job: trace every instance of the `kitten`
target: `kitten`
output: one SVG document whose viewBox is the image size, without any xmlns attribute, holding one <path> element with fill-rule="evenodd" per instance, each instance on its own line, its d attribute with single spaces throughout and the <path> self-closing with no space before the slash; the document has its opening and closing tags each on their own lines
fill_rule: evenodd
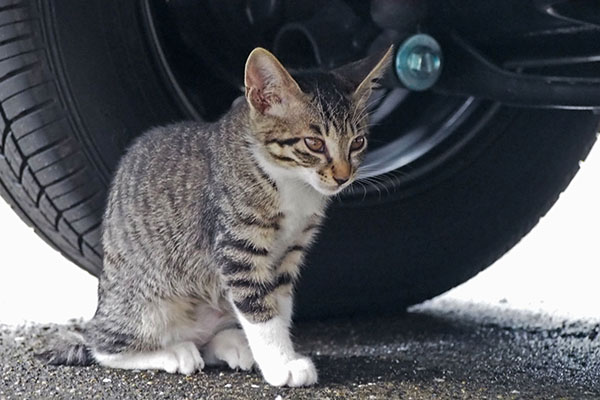
<svg viewBox="0 0 600 400">
<path fill-rule="evenodd" d="M 98 305 L 94 318 L 85 325 L 78 340 L 61 343 L 42 355 L 52 364 L 88 365 L 94 361 L 106 367 L 132 369 L 155 369 L 190 374 L 208 365 L 225 364 L 248 371 L 256 362 L 269 385 L 309 386 L 317 381 L 317 370 L 310 359 L 295 352 L 290 336 L 293 289 L 303 257 L 322 221 L 328 198 L 351 184 L 367 147 L 367 100 L 375 83 L 390 62 L 391 47 L 383 57 L 368 58 L 330 72 L 312 71 L 290 75 L 272 54 L 258 47 L 250 54 L 245 67 L 245 101 L 236 101 L 232 109 L 215 124 L 182 123 L 150 130 L 135 141 L 121 161 L 113 181 L 103 222 L 104 269 L 99 282 Z"/>
</svg>

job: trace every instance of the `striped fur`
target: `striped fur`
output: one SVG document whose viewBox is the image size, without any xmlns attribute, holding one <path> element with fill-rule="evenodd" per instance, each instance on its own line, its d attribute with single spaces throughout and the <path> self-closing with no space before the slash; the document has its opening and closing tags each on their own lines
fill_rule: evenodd
<svg viewBox="0 0 600 400">
<path fill-rule="evenodd" d="M 207 349 L 207 361 L 246 366 L 253 355 L 268 383 L 294 386 L 314 383 L 317 374 L 311 362 L 295 353 L 289 337 L 293 287 L 299 276 L 299 267 L 320 226 L 329 195 L 339 192 L 350 183 L 365 151 L 348 151 L 354 137 L 366 134 L 366 114 L 357 85 L 340 73 L 313 71 L 290 76 L 271 54 L 259 48 L 250 55 L 246 70 L 246 102 L 236 102 L 230 112 L 215 124 L 183 123 L 151 129 L 136 140 L 122 159 L 113 179 L 103 224 L 104 268 L 99 285 L 98 307 L 95 316 L 84 327 L 82 341 L 68 346 L 58 346 L 48 353 L 52 363 L 88 364 L 92 357 L 102 365 L 120 368 L 158 368 L 173 372 L 189 373 L 205 365 L 199 352 Z M 327 151 L 320 155 L 307 147 L 304 138 L 316 136 L 324 140 Z M 243 337 L 234 331 L 214 336 L 240 322 L 249 342 L 240 341 Z M 344 164 L 349 172 L 348 181 L 341 185 L 334 179 Z M 242 361 L 232 359 L 232 354 L 243 354 Z M 222 347 L 236 345 L 234 352 Z"/>
</svg>

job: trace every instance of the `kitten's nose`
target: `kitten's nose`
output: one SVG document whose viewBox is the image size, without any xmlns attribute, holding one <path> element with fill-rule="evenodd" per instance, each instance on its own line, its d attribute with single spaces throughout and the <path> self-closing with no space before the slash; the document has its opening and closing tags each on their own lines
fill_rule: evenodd
<svg viewBox="0 0 600 400">
<path fill-rule="evenodd" d="M 337 185 L 342 185 L 348 181 L 350 177 L 351 173 L 351 165 L 347 162 L 339 162 L 332 165 L 332 176 L 334 180 L 339 184 Z"/>
<path fill-rule="evenodd" d="M 340 186 L 347 182 L 349 179 L 349 177 L 347 177 L 339 178 L 334 176 L 334 179 Z"/>
</svg>

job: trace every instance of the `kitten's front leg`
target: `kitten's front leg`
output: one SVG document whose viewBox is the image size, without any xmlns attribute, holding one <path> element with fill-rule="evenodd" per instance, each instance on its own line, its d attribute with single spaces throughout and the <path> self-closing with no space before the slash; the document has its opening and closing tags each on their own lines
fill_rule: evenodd
<svg viewBox="0 0 600 400">
<path fill-rule="evenodd" d="M 268 248 L 268 243 L 242 242 L 225 237 L 217 246 L 222 252 L 222 275 L 235 313 L 245 333 L 255 360 L 267 382 L 276 386 L 307 386 L 317 382 L 317 372 L 311 360 L 295 352 L 290 336 L 293 285 L 298 275 L 298 267 L 302 261 L 304 250 L 309 243 L 317 225 L 313 224 L 303 232 L 303 236 L 299 238 L 297 244 L 290 246 L 280 258 L 273 262 L 264 248 Z M 254 235 L 255 240 L 260 236 Z"/>
<path fill-rule="evenodd" d="M 238 318 L 247 336 L 249 344 L 255 359 L 266 381 L 270 384 L 276 386 L 308 386 L 317 382 L 317 371 L 310 358 L 297 354 L 294 350 L 290 335 L 290 330 L 292 310 L 292 295 L 287 294 L 274 294 L 272 308 L 268 313 L 272 313 L 271 318 L 265 321 L 256 318 L 259 314 L 240 309 L 234 302 L 234 306 Z"/>
</svg>

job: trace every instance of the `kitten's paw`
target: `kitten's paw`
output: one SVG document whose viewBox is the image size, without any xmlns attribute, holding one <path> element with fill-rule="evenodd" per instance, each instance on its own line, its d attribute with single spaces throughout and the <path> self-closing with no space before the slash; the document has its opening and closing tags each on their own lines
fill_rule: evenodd
<svg viewBox="0 0 600 400">
<path fill-rule="evenodd" d="M 198 370 L 202 370 L 204 367 L 204 362 L 196 345 L 192 342 L 183 342 L 171 346 L 168 351 L 168 357 L 165 357 L 164 370 L 169 373 L 174 373 L 178 372 L 182 374 L 189 375 Z"/>
<path fill-rule="evenodd" d="M 241 329 L 226 329 L 216 334 L 214 338 L 210 341 L 206 347 L 206 355 L 208 359 L 225 362 L 232 369 L 250 370 L 254 363 L 254 359 L 245 336 Z"/>
<path fill-rule="evenodd" d="M 287 385 L 292 387 L 305 386 L 309 386 L 315 384 L 318 379 L 317 369 L 311 359 L 307 357 L 303 357 L 291 361 L 287 363 L 286 367 L 289 371 L 290 376 Z"/>
<path fill-rule="evenodd" d="M 281 366 L 271 366 L 261 369 L 264 378 L 270 385 L 277 386 L 288 386 L 292 387 L 307 386 L 315 384 L 318 379 L 317 371 L 313 363 L 310 358 L 298 356 L 299 358 L 294 359 Z"/>
</svg>

